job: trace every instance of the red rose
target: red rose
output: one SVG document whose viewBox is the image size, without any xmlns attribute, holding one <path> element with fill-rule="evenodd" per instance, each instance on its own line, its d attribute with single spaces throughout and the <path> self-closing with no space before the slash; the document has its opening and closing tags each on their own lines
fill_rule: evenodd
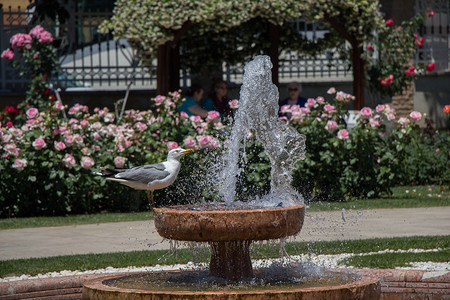
<svg viewBox="0 0 450 300">
<path fill-rule="evenodd" d="M 435 63 L 431 63 L 427 65 L 426 69 L 428 72 L 432 72 L 435 68 Z"/>
<path fill-rule="evenodd" d="M 373 49 L 373 47 L 370 43 L 367 47 L 367 50 L 372 51 Z"/>
<path fill-rule="evenodd" d="M 391 26 L 392 26 L 394 22 L 393 21 L 392 19 L 388 19 L 387 21 L 386 19 L 386 25 L 390 27 Z"/>
</svg>

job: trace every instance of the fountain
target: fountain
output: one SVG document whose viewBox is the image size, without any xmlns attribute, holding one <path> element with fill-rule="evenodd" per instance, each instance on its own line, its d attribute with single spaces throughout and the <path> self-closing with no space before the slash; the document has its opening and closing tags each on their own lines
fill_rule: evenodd
<svg viewBox="0 0 450 300">
<path fill-rule="evenodd" d="M 310 277 L 307 285 L 299 278 L 303 276 L 298 265 L 293 264 L 283 269 L 253 269 L 249 251 L 252 241 L 258 241 L 285 238 L 297 234 L 302 228 L 305 211 L 302 197 L 290 185 L 292 171 L 297 161 L 304 158 L 305 148 L 305 137 L 288 125 L 278 121 L 278 91 L 271 79 L 272 64 L 267 56 L 259 56 L 246 65 L 239 104 L 225 160 L 227 164 L 222 170 L 221 195 L 224 202 L 216 203 L 206 203 L 158 208 L 154 209 L 155 225 L 158 232 L 164 238 L 181 241 L 207 242 L 210 247 L 211 257 L 208 272 L 198 270 L 141 274 L 95 280 L 84 285 L 83 294 L 84 299 L 260 299 L 261 297 L 275 299 L 380 299 L 380 286 L 377 278 L 340 271 L 322 271 L 320 276 Z M 234 200 L 236 187 L 236 177 L 239 172 L 240 149 L 245 147 L 245 140 L 251 130 L 262 145 L 271 162 L 271 189 L 269 194 L 256 201 L 241 203 Z M 254 281 L 266 283 L 260 287 L 255 287 Z M 249 283 L 247 287 L 242 288 L 241 283 Z M 186 282 L 193 283 L 188 288 Z"/>
</svg>

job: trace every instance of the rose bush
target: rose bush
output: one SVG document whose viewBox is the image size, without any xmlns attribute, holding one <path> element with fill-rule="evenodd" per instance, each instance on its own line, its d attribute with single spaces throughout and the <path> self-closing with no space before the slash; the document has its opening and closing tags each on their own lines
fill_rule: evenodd
<svg viewBox="0 0 450 300">
<path fill-rule="evenodd" d="M 149 163 L 154 163 L 164 160 L 169 149 L 179 146 L 205 150 L 186 158 L 187 170 L 195 173 L 196 163 L 205 151 L 219 146 L 218 140 L 210 134 L 210 130 L 221 127 L 220 119 L 199 120 L 189 119 L 185 114 L 177 112 L 176 107 L 181 97 L 177 91 L 167 96 L 158 96 L 152 100 L 153 110 L 146 111 L 126 110 L 122 119 L 118 123 L 116 115 L 107 108 L 95 108 L 91 113 L 87 106 L 76 104 L 67 111 L 68 119 L 62 118 L 62 111 L 68 108 L 56 101 L 48 111 L 40 111 L 35 108 L 30 108 L 26 111 L 27 121 L 14 125 L 0 127 L 0 190 L 0 216 L 59 215 L 63 214 L 135 209 L 146 205 L 142 194 L 126 187 L 107 182 L 102 177 L 93 175 L 99 167 L 126 168 Z M 160 201 L 165 201 L 164 196 L 174 194 L 169 191 L 160 195 Z"/>
<path fill-rule="evenodd" d="M 352 96 L 331 88 L 328 93 L 334 96 L 331 104 L 321 98 L 308 99 L 305 109 L 294 106 L 283 109 L 292 112 L 292 116 L 284 119 L 306 136 L 306 159 L 299 163 L 294 175 L 293 185 L 310 201 L 323 200 L 341 200 L 351 198 L 370 198 L 390 193 L 391 186 L 403 184 L 420 184 L 448 182 L 450 178 L 448 167 L 450 150 L 449 133 L 437 131 L 432 128 L 425 130 L 419 127 L 418 122 L 424 117 L 418 111 L 411 112 L 410 117 L 397 119 L 394 110 L 388 105 L 378 105 L 374 110 L 366 106 L 359 111 L 356 126 L 350 130 L 346 129 L 346 103 L 353 100 Z M 330 110 L 330 104 L 334 109 Z"/>
<path fill-rule="evenodd" d="M 37 25 L 27 34 L 19 33 L 14 35 L 10 40 L 10 49 L 3 50 L 1 58 L 11 63 L 15 69 L 19 71 L 20 76 L 30 80 L 26 94 L 26 99 L 17 106 L 17 114 L 23 113 L 30 107 L 34 107 L 43 110 L 47 110 L 50 100 L 54 100 L 54 96 L 49 88 L 49 81 L 56 72 L 58 65 L 56 53 L 56 48 L 53 44 L 53 38 L 50 32 L 46 31 L 42 26 Z"/>
<path fill-rule="evenodd" d="M 24 112 L 27 120 L 0 126 L 0 217 L 14 216 L 57 215 L 106 211 L 143 209 L 147 206 L 145 194 L 106 180 L 94 174 L 100 167 L 125 168 L 164 160 L 169 150 L 179 146 L 198 150 L 193 154 L 183 157 L 183 166 L 175 184 L 166 189 L 154 192 L 157 205 L 183 203 L 190 201 L 215 198 L 220 187 L 216 175 L 223 163 L 223 154 L 232 122 L 221 120 L 216 112 L 211 112 L 206 119 L 194 116 L 190 117 L 176 109 L 182 100 L 178 91 L 165 96 L 158 96 L 151 100 L 151 111 L 126 110 L 120 120 L 117 113 L 105 108 L 90 109 L 78 104 L 68 108 L 55 101 L 47 111 L 31 108 Z M 375 197 L 390 191 L 390 187 L 399 184 L 419 184 L 448 182 L 450 177 L 448 167 L 450 146 L 448 133 L 434 130 L 431 125 L 424 129 L 417 125 L 425 115 L 413 111 L 408 118 L 397 118 L 393 109 L 386 104 L 372 108 L 366 107 L 359 111 L 356 127 L 349 129 L 346 123 L 347 107 L 353 96 L 330 88 L 329 95 L 333 97 L 328 101 L 323 97 L 309 98 L 305 107 L 291 106 L 282 107 L 282 119 L 307 136 L 306 158 L 297 165 L 292 184 L 309 201 Z M 251 195 L 266 193 L 270 187 L 270 164 L 261 146 L 251 135 L 247 137 L 245 160 L 241 160 L 243 169 L 238 177 L 237 190 L 242 201 Z M 233 109 L 238 109 L 238 100 L 231 100 Z M 62 110 L 67 110 L 67 119 L 62 116 Z"/>
</svg>

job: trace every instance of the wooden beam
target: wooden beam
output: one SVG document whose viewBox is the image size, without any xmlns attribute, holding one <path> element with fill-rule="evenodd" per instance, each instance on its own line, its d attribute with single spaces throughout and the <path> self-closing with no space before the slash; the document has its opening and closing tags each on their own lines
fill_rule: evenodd
<svg viewBox="0 0 450 300">
<path fill-rule="evenodd" d="M 336 18 L 332 17 L 328 14 L 325 14 L 325 18 L 341 36 L 345 39 L 351 44 L 352 48 L 352 56 L 353 78 L 353 95 L 355 96 L 355 100 L 352 107 L 356 110 L 360 110 L 364 105 L 364 91 L 365 81 L 364 62 L 362 58 L 363 51 L 364 51 L 356 37 L 350 34 L 345 28 Z"/>
<path fill-rule="evenodd" d="M 269 36 L 270 42 L 269 55 L 271 59 L 273 65 L 272 72 L 272 80 L 274 84 L 278 87 L 279 87 L 279 53 L 280 27 L 279 25 L 275 25 L 270 22 L 269 23 Z"/>
</svg>

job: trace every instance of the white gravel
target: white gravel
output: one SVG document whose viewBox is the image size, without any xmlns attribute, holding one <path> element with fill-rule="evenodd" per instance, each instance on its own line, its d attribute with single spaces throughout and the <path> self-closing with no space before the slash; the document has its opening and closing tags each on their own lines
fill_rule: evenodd
<svg viewBox="0 0 450 300">
<path fill-rule="evenodd" d="M 124 268 L 117 268 L 109 267 L 101 269 L 81 271 L 77 270 L 74 271 L 68 270 L 57 272 L 51 272 L 34 276 L 26 275 L 16 276 L 0 278 L 0 282 L 9 282 L 21 280 L 47 278 L 69 276 L 95 274 L 124 273 L 133 272 L 146 272 L 153 271 L 174 270 L 191 269 L 196 266 L 199 266 L 191 262 L 187 264 L 168 265 L 157 265 L 153 267 L 139 267 L 139 268 L 132 266 Z M 323 255 L 305 254 L 293 256 L 290 257 L 291 260 L 302 262 L 309 262 L 315 265 L 330 268 L 353 268 L 340 265 L 338 262 L 356 254 L 348 253 L 342 253 L 344 254 L 332 255 Z M 450 271 L 450 262 L 413 262 L 411 267 L 399 267 L 395 269 L 425 270 L 426 271 Z M 388 253 L 409 253 L 432 252 L 438 251 L 442 249 L 431 249 L 427 250 L 419 249 L 410 249 L 408 250 L 385 250 L 367 254 Z M 253 262 L 253 267 L 267 266 L 268 262 L 272 263 L 280 260 L 275 259 L 273 260 L 257 260 Z"/>
</svg>

